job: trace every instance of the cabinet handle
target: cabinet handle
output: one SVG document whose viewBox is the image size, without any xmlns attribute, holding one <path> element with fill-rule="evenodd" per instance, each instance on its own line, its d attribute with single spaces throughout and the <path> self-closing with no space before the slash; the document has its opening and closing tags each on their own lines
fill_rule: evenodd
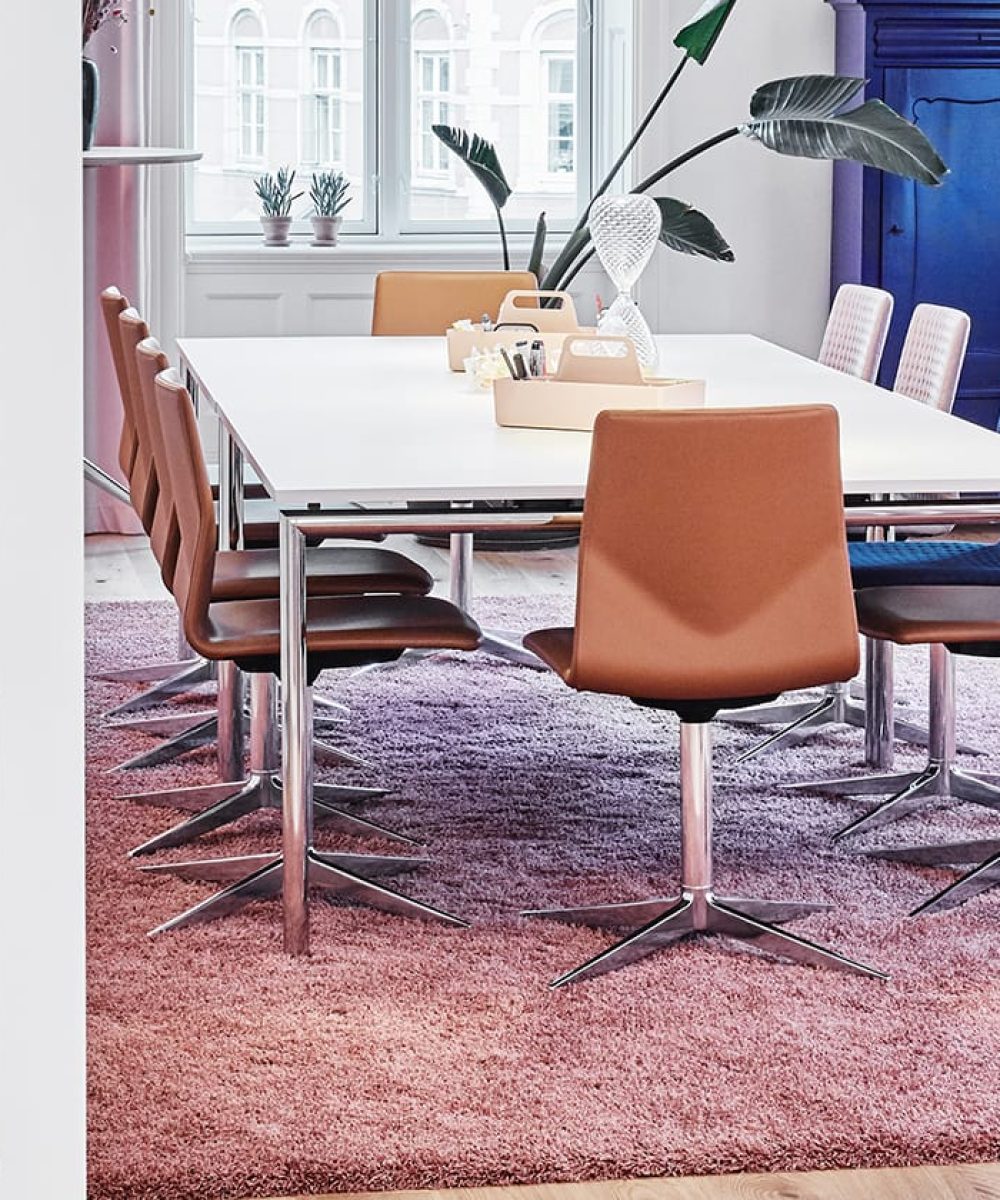
<svg viewBox="0 0 1000 1200">
<path fill-rule="evenodd" d="M 899 236 L 905 233 L 905 230 L 897 224 L 893 224 L 888 231 L 889 235 L 894 236 Z"/>
</svg>

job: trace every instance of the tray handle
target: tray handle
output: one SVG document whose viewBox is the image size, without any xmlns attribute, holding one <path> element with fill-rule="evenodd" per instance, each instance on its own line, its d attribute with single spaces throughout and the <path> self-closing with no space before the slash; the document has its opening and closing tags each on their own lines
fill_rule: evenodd
<svg viewBox="0 0 1000 1200">
<path fill-rule="evenodd" d="M 573 299 L 567 292 L 548 290 L 511 290 L 505 297 L 499 309 L 497 324 L 524 323 L 529 313 L 539 332 L 567 332 L 580 329 Z M 542 308 L 540 302 L 544 300 L 559 300 L 559 307 Z"/>
<path fill-rule="evenodd" d="M 567 338 L 562 349 L 556 379 L 563 382 L 597 383 L 635 385 L 642 385 L 643 380 L 634 345 L 629 339 L 622 337 L 580 335 L 582 336 Z M 624 353 L 608 354 L 578 353 L 577 347 L 599 344 L 609 347 L 621 347 Z"/>
</svg>

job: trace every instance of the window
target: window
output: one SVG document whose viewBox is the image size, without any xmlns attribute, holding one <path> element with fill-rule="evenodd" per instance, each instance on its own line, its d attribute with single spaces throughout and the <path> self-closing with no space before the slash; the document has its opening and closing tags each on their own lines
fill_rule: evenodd
<svg viewBox="0 0 1000 1200">
<path fill-rule="evenodd" d="M 233 22 L 236 68 L 235 94 L 237 118 L 237 142 L 236 157 L 240 162 L 257 163 L 263 160 L 265 149 L 265 63 L 259 22 L 253 14 L 244 12 L 237 15 Z"/>
<path fill-rule="evenodd" d="M 338 29 L 332 16 L 327 13 L 316 13 L 310 19 L 307 30 L 307 74 L 303 129 L 302 163 L 311 167 L 343 166 L 344 147 L 341 52 L 337 43 Z"/>
<path fill-rule="evenodd" d="M 543 56 L 543 76 L 547 85 L 547 94 L 545 107 L 547 140 L 546 147 L 547 171 L 552 174 L 573 173 L 575 166 L 576 97 L 575 76 L 575 63 L 573 58 L 564 55 L 548 54 Z"/>
<path fill-rule="evenodd" d="M 503 213 L 510 234 L 529 233 L 542 210 L 553 233 L 571 228 L 590 193 L 595 134 L 601 165 L 618 149 L 620 118 L 593 120 L 594 96 L 613 98 L 616 111 L 631 92 L 631 56 L 621 57 L 635 0 L 235 0 L 211 0 L 188 0 L 193 10 L 190 97 L 191 141 L 204 155 L 193 170 L 188 212 L 190 233 L 259 235 L 258 205 L 249 176 L 287 164 L 300 169 L 296 187 L 308 187 L 308 173 L 329 167 L 344 171 L 351 183 L 351 202 L 345 213 L 345 232 L 389 238 L 456 232 L 495 237 L 495 214 L 483 188 L 431 131 L 437 123 L 464 128 L 493 142 L 513 192 Z M 294 217 L 304 219 L 308 206 L 305 197 L 292 208 Z"/>
<path fill-rule="evenodd" d="M 416 96 L 413 108 L 416 122 L 416 148 L 414 156 L 414 170 L 417 175 L 447 175 L 449 152 L 432 131 L 435 124 L 450 125 L 450 55 L 446 53 L 430 53 L 418 51 L 415 57 Z"/>
</svg>

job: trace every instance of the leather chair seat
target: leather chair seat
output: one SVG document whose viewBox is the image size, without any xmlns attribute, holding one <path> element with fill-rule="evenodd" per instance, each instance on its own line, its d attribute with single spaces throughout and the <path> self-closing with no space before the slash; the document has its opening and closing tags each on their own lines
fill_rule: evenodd
<svg viewBox="0 0 1000 1200">
<path fill-rule="evenodd" d="M 694 698 L 630 697 L 639 706 L 676 712 L 683 720 L 697 723 L 709 722 L 719 710 L 750 707 L 776 699 L 777 693 L 749 697 L 710 699 Z M 571 668 L 575 631 L 572 627 L 544 629 L 532 632 L 524 638 L 524 645 L 560 675 L 564 681 L 568 680 Z"/>
<path fill-rule="evenodd" d="M 452 649 L 468 651 L 477 649 L 481 635 L 477 623 L 445 600 L 424 596 L 317 597 L 306 600 L 308 671 L 310 682 L 324 669 L 393 659 L 407 649 Z M 276 600 L 260 599 L 210 604 L 207 615 L 209 634 L 207 640 L 188 630 L 194 648 L 210 659 L 233 659 L 244 671 L 280 673 L 280 605 Z"/>
<path fill-rule="evenodd" d="M 945 643 L 956 649 L 971 643 L 992 643 L 1000 641 L 1000 588 L 987 586 L 923 586 L 871 588 L 856 592 L 856 604 L 860 629 L 863 634 L 905 645 Z"/>
<path fill-rule="evenodd" d="M 329 596 L 356 595 L 382 592 L 424 596 L 433 588 L 433 577 L 422 567 L 398 552 L 376 548 L 344 546 L 312 549 L 307 551 L 307 586 L 310 593 Z M 212 591 L 213 601 L 278 598 L 280 591 L 278 550 L 272 549 L 221 552 L 216 555 Z"/>
<path fill-rule="evenodd" d="M 851 543 L 849 553 L 853 584 L 858 589 L 930 585 L 1000 585 L 1000 543 L 983 543 L 952 541 L 911 541 L 883 543 Z"/>
</svg>

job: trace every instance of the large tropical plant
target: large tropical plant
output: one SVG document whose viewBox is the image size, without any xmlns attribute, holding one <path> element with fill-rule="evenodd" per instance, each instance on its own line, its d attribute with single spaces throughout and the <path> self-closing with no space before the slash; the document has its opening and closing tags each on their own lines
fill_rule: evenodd
<svg viewBox="0 0 1000 1200">
<path fill-rule="evenodd" d="M 850 106 L 865 86 L 865 79 L 815 75 L 779 79 L 758 87 L 750 102 L 748 119 L 694 146 L 636 184 L 634 193 L 645 193 L 701 155 L 730 140 L 743 136 L 776 153 L 805 158 L 852 161 L 934 186 L 940 184 L 948 170 L 928 139 L 920 130 L 878 99 Z M 541 283 L 544 289 L 567 287 L 593 255 L 587 223 L 591 205 L 613 184 L 689 63 L 706 64 L 738 0 L 707 0 L 676 36 L 673 43 L 685 52 L 592 197 Z M 709 217 L 679 199 L 656 196 L 663 218 L 661 241 L 673 251 L 724 262 L 734 262 L 735 254 Z M 434 126 L 435 134 L 466 163 L 488 190 L 500 223 L 505 269 L 509 269 L 510 257 L 501 211 L 511 193 L 494 146 L 478 136 L 453 127 Z M 538 219 L 529 268 L 540 275 L 546 233 L 544 212 Z"/>
</svg>

